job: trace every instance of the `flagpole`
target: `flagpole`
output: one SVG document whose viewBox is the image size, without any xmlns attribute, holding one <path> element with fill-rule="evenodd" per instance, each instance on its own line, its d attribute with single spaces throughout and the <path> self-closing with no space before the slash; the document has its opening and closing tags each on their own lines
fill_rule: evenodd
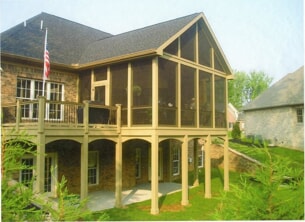
<svg viewBox="0 0 305 222">
<path fill-rule="evenodd" d="M 46 28 L 45 38 L 44 45 L 44 61 L 43 59 L 44 63 L 43 61 L 44 66 L 43 73 L 43 92 L 42 96 L 44 96 L 45 92 L 45 81 L 46 77 L 45 75 L 47 70 L 45 69 L 47 69 L 45 59 L 46 53 L 47 47 L 46 49 L 47 45 L 47 37 L 48 29 Z"/>
</svg>

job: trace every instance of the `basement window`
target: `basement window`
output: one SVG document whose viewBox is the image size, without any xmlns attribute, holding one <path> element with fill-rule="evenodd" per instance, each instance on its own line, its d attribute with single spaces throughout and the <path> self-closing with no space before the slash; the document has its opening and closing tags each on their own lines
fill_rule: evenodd
<svg viewBox="0 0 305 222">
<path fill-rule="evenodd" d="M 98 151 L 92 151 L 88 153 L 88 185 L 94 185 L 98 184 L 98 167 L 99 163 L 98 159 L 99 155 L 98 156 Z"/>
<path fill-rule="evenodd" d="M 303 123 L 304 121 L 303 122 L 304 118 L 304 108 L 302 107 L 300 107 L 296 109 L 297 119 L 297 123 Z"/>
<path fill-rule="evenodd" d="M 179 146 L 175 146 L 173 147 L 172 160 L 172 171 L 174 176 L 179 175 L 180 173 L 180 150 Z"/>
</svg>

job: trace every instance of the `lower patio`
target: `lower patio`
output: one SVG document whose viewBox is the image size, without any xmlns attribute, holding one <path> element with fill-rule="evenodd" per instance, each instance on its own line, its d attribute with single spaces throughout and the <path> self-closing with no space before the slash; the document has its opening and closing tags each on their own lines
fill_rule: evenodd
<svg viewBox="0 0 305 222">
<path fill-rule="evenodd" d="M 97 191 L 93 192 L 90 192 L 88 196 L 88 201 L 87 205 L 90 211 L 99 211 L 115 207 L 115 192 L 111 191 Z M 147 200 L 151 199 L 151 183 L 144 184 L 138 185 L 128 190 L 124 190 L 122 193 L 123 198 L 122 199 L 123 206 L 130 204 Z M 159 197 L 172 193 L 176 192 L 181 191 L 181 184 L 175 183 L 169 183 L 159 183 Z"/>
</svg>

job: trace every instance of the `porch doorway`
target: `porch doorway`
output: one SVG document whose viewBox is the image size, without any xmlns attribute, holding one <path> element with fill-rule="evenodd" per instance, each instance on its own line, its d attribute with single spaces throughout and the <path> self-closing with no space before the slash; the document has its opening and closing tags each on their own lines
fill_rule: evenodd
<svg viewBox="0 0 305 222">
<path fill-rule="evenodd" d="M 57 157 L 56 153 L 47 153 L 45 159 L 44 181 L 44 191 L 47 195 L 48 196 L 56 197 L 56 193 L 57 173 Z M 21 170 L 20 173 L 20 182 L 26 185 L 33 179 L 35 174 L 34 171 L 34 167 L 36 164 L 36 158 L 32 156 L 26 156 L 21 159 L 22 163 L 28 167 L 30 167 L 29 168 Z"/>
<path fill-rule="evenodd" d="M 45 191 L 48 195 L 49 196 L 56 196 L 56 190 L 57 166 L 57 158 L 56 153 L 48 153 L 45 158 L 45 172 L 44 189 L 44 193 Z"/>
</svg>

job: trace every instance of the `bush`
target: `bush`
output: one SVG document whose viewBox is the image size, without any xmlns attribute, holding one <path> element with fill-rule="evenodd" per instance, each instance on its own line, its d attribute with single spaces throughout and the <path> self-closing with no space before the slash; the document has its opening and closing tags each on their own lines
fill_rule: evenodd
<svg viewBox="0 0 305 222">
<path fill-rule="evenodd" d="M 32 170 L 32 168 L 22 163 L 20 160 L 25 154 L 35 155 L 35 152 L 33 152 L 34 144 L 30 142 L 30 138 L 26 134 L 22 133 L 19 136 L 6 140 L 4 136 L 2 136 L 2 146 L 1 159 L 2 157 L 1 166 L 2 177 L 1 184 L 1 217 L 2 221 L 40 221 L 44 220 L 44 213 L 36 207 L 31 203 L 31 199 L 33 195 L 32 189 L 27 187 L 32 187 L 33 180 L 27 182 L 27 184 L 25 185 L 17 181 L 12 179 L 14 174 L 20 170 Z"/>
<path fill-rule="evenodd" d="M 220 199 L 221 203 L 214 216 L 219 220 L 299 220 L 304 219 L 304 181 L 303 170 L 299 170 L 291 167 L 291 162 L 285 158 L 277 156 L 271 156 L 267 149 L 263 149 L 267 156 L 265 164 L 262 166 L 258 166 L 254 174 L 243 176 L 241 178 L 239 184 L 231 185 L 229 192 L 225 192 Z"/>
<path fill-rule="evenodd" d="M 241 135 L 240 124 L 239 122 L 235 122 L 233 126 L 232 132 L 231 134 L 233 139 L 239 140 L 241 139 Z"/>
</svg>

